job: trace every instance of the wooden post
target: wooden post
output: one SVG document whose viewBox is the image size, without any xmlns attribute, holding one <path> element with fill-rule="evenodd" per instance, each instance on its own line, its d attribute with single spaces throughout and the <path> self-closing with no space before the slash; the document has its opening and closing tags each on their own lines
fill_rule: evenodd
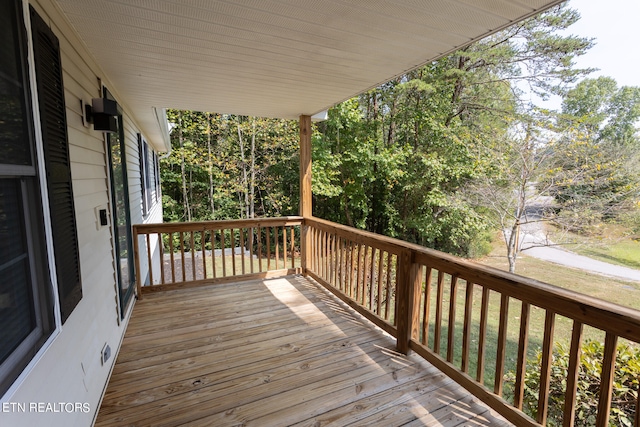
<svg viewBox="0 0 640 427">
<path fill-rule="evenodd" d="M 304 219 L 312 217 L 312 190 L 311 186 L 312 182 L 311 169 L 311 117 L 307 115 L 301 115 L 299 119 L 300 139 L 300 214 L 303 218 L 303 223 L 301 227 L 301 269 L 303 274 L 307 276 L 307 269 L 310 265 L 311 243 L 309 229 Z"/>
<path fill-rule="evenodd" d="M 397 301 L 397 311 L 396 315 L 397 323 L 397 349 L 400 353 L 407 354 L 409 350 L 409 344 L 412 338 L 418 335 L 419 331 L 419 320 L 422 277 L 422 266 L 413 262 L 412 256 L 412 252 L 408 250 L 403 250 L 398 257 Z"/>
</svg>

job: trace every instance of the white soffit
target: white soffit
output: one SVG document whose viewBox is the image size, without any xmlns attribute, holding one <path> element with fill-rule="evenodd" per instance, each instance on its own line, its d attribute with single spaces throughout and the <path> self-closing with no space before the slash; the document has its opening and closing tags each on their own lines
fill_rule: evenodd
<svg viewBox="0 0 640 427">
<path fill-rule="evenodd" d="M 302 114 L 312 115 L 416 67 L 442 56 L 489 34 L 561 2 L 556 0 L 269 0 L 56 0 L 123 99 L 118 100 L 129 108 L 149 138 L 161 137 L 153 108 L 174 108 L 268 117 L 297 118 Z"/>
</svg>

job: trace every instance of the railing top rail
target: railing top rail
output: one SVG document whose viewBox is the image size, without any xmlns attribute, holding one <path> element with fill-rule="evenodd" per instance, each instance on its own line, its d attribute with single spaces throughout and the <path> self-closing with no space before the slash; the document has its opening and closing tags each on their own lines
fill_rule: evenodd
<svg viewBox="0 0 640 427">
<path fill-rule="evenodd" d="M 322 231 L 333 232 L 342 237 L 347 238 L 357 243 L 361 243 L 368 244 L 398 255 L 401 251 L 413 246 L 417 248 L 421 248 L 420 246 L 411 244 L 398 239 L 392 238 L 374 233 L 362 230 L 314 217 L 305 217 L 305 223 L 313 225 Z"/>
<path fill-rule="evenodd" d="M 217 230 L 237 228 L 287 226 L 301 225 L 303 221 L 303 217 L 297 216 L 286 216 L 288 217 L 270 218 L 258 218 L 235 220 L 205 221 L 194 222 L 137 224 L 133 226 L 134 230 L 140 234 L 178 232 L 191 231 Z"/>
<path fill-rule="evenodd" d="M 634 309 L 526 277 L 504 271 L 467 260 L 461 259 L 426 248 L 413 248 L 416 252 L 416 262 L 432 267 L 462 279 L 485 286 L 490 289 L 509 296 L 521 301 L 534 305 L 580 322 L 640 343 L 640 311 Z"/>
<path fill-rule="evenodd" d="M 307 222 L 327 231 L 332 231 L 356 241 L 360 241 L 397 254 L 404 249 L 412 252 L 414 262 L 439 270 L 465 280 L 485 286 L 490 289 L 583 323 L 640 343 L 640 311 L 529 278 L 483 265 L 448 254 L 396 239 L 338 224 L 318 218 L 304 218 Z"/>
</svg>

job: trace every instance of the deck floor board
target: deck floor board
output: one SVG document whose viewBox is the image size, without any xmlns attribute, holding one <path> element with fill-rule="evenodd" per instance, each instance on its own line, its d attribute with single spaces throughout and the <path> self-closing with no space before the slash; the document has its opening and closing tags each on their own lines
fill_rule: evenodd
<svg viewBox="0 0 640 427">
<path fill-rule="evenodd" d="M 458 385 L 417 355 L 407 356 L 396 353 L 394 339 L 371 324 L 317 285 L 300 276 L 214 285 L 151 294 L 137 302 L 96 421 L 96 426 L 309 426 L 379 425 L 384 426 L 418 425 L 451 426 L 510 425 Z"/>
</svg>

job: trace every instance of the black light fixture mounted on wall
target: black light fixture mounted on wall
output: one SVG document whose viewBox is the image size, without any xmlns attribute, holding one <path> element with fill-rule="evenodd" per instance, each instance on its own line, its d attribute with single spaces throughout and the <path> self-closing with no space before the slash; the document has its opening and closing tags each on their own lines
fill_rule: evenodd
<svg viewBox="0 0 640 427">
<path fill-rule="evenodd" d="M 85 104 L 84 106 L 85 110 L 84 112 L 88 122 L 94 124 L 94 130 L 110 133 L 117 132 L 117 116 L 122 115 L 122 109 L 116 101 L 105 98 L 92 98 L 92 106 Z"/>
</svg>

